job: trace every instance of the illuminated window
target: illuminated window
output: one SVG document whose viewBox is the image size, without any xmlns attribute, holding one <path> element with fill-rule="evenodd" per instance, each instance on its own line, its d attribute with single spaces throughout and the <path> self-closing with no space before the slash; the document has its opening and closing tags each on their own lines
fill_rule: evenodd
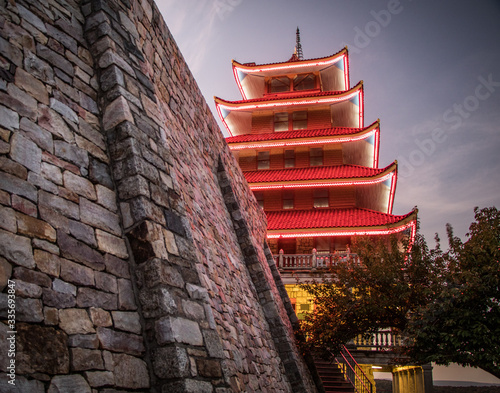
<svg viewBox="0 0 500 393">
<path fill-rule="evenodd" d="M 286 92 L 290 90 L 290 80 L 289 78 L 285 76 L 286 77 L 279 77 L 273 78 L 270 80 L 269 87 L 269 92 L 272 93 Z"/>
<path fill-rule="evenodd" d="M 284 192 L 283 190 L 282 204 L 282 208 L 285 209 L 293 209 L 294 207 L 294 191 L 292 190 L 285 190 Z"/>
<path fill-rule="evenodd" d="M 318 166 L 323 165 L 323 148 L 311 148 L 310 151 L 310 166 Z"/>
<path fill-rule="evenodd" d="M 262 152 L 258 152 L 257 163 L 257 169 L 260 170 L 265 169 L 269 169 L 270 167 L 270 152 L 268 151 L 260 151 Z"/>
<path fill-rule="evenodd" d="M 264 193 L 262 192 L 254 192 L 255 197 L 258 203 L 261 208 L 264 208 Z"/>
<path fill-rule="evenodd" d="M 288 131 L 289 127 L 289 114 L 286 112 L 280 112 L 274 114 L 274 131 Z"/>
<path fill-rule="evenodd" d="M 294 77 L 293 84 L 293 90 L 299 91 L 302 90 L 307 90 L 314 89 L 316 86 L 316 79 L 315 75 L 311 74 L 302 74 Z"/>
<path fill-rule="evenodd" d="M 293 130 L 307 129 L 307 111 L 298 111 L 292 113 L 292 116 Z"/>
<path fill-rule="evenodd" d="M 313 192 L 313 204 L 314 208 L 318 208 L 329 207 L 329 194 L 328 189 L 314 189 Z"/>
<path fill-rule="evenodd" d="M 291 168 L 295 167 L 295 151 L 293 150 L 285 150 L 284 153 L 284 167 L 287 168 Z"/>
</svg>

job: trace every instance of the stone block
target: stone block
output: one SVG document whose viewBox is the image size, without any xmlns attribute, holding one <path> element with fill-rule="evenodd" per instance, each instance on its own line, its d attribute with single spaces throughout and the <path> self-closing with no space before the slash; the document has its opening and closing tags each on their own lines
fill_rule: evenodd
<svg viewBox="0 0 500 393">
<path fill-rule="evenodd" d="M 53 69 L 48 63 L 37 57 L 34 53 L 35 52 L 27 51 L 26 50 L 24 60 L 24 67 L 26 71 L 35 77 L 42 81 L 51 85 L 55 85 L 54 74 Z"/>
<path fill-rule="evenodd" d="M 11 144 L 11 150 L 10 154 L 13 160 L 19 163 L 35 173 L 41 173 L 41 168 L 42 152 L 40 148 L 32 141 L 19 133 L 15 133 L 12 137 Z"/>
<path fill-rule="evenodd" d="M 135 73 L 133 69 L 129 64 L 129 62 L 118 55 L 112 50 L 110 49 L 102 54 L 98 62 L 98 66 L 103 69 L 107 68 L 111 65 L 115 65 L 121 69 L 129 74 L 130 76 L 135 77 Z"/>
<path fill-rule="evenodd" d="M 0 172 L 0 189 L 4 190 L 8 192 L 22 196 L 30 200 L 30 201 L 37 202 L 38 196 L 36 187 L 29 183 L 15 176 L 2 172 Z"/>
<path fill-rule="evenodd" d="M 52 134 L 58 137 L 63 139 L 66 143 L 72 143 L 75 141 L 74 134 L 66 123 L 60 115 L 55 111 L 46 106 L 39 106 L 39 112 L 38 125 L 48 131 Z"/>
<path fill-rule="evenodd" d="M 118 237 L 106 232 L 96 228 L 96 236 L 99 249 L 104 252 L 112 254 L 120 258 L 128 258 L 128 252 L 126 244 L 123 238 Z"/>
<path fill-rule="evenodd" d="M 220 360 L 208 359 L 196 359 L 196 365 L 199 375 L 203 377 L 210 378 L 222 378 L 222 370 Z"/>
<path fill-rule="evenodd" d="M 12 274 L 12 265 L 6 260 L 2 257 L 0 257 L 0 292 L 2 292 L 6 286 Z"/>
<path fill-rule="evenodd" d="M 37 217 L 38 213 L 37 206 L 28 200 L 17 195 L 12 195 L 12 206 L 14 209 L 19 211 L 32 217 Z"/>
<path fill-rule="evenodd" d="M 42 295 L 42 288 L 36 284 L 25 282 L 21 280 L 16 280 L 15 282 L 16 296 L 20 296 L 24 298 L 40 298 Z"/>
<path fill-rule="evenodd" d="M 211 383 L 203 381 L 190 379 L 185 379 L 181 381 L 172 382 L 164 384 L 162 388 L 162 393 L 213 393 L 213 387 Z M 235 391 L 239 391 L 242 389 L 234 390 Z"/>
<path fill-rule="evenodd" d="M 63 293 L 72 294 L 70 295 L 76 296 L 76 286 L 56 278 L 53 282 L 52 285 L 52 289 L 58 292 Z"/>
<path fill-rule="evenodd" d="M 94 228 L 90 226 L 77 221 L 72 220 L 68 220 L 68 225 L 69 233 L 77 239 L 82 241 L 92 247 L 97 247 L 97 241 L 96 241 Z"/>
<path fill-rule="evenodd" d="M 63 174 L 64 187 L 88 199 L 92 200 L 96 200 L 96 194 L 94 186 L 90 181 L 83 177 L 79 176 L 75 174 L 70 171 L 65 171 Z"/>
<path fill-rule="evenodd" d="M 48 307 L 44 307 L 43 311 L 44 317 L 44 324 L 47 325 L 58 325 L 59 323 L 58 310 L 57 308 Z"/>
<path fill-rule="evenodd" d="M 60 309 L 69 308 L 75 307 L 76 303 L 76 299 L 73 295 L 65 293 L 58 292 L 47 288 L 43 288 L 43 293 L 42 297 L 44 305 Z"/>
<path fill-rule="evenodd" d="M 99 346 L 99 341 L 96 334 L 77 334 L 69 336 L 68 343 L 69 347 L 74 347 L 92 349 L 97 349 Z"/>
<path fill-rule="evenodd" d="M 100 308 L 90 307 L 90 314 L 93 324 L 98 327 L 108 327 L 113 325 L 111 315 L 108 311 Z"/>
<path fill-rule="evenodd" d="M 33 239 L 32 241 L 34 249 L 40 249 L 55 255 L 59 255 L 59 248 L 55 244 L 39 239 Z"/>
<path fill-rule="evenodd" d="M 35 268 L 35 261 L 33 257 L 33 253 L 30 239 L 26 237 L 15 235 L 9 232 L 0 229 L 0 254 L 9 261 L 17 265 L 26 267 L 27 268 Z"/>
<path fill-rule="evenodd" d="M 90 157 L 89 175 L 89 179 L 96 183 L 98 183 L 112 189 L 114 186 L 113 182 L 111 179 L 110 171 L 108 165 L 92 157 Z"/>
<path fill-rule="evenodd" d="M 18 279 L 44 287 L 50 288 L 52 281 L 46 274 L 22 267 L 15 267 L 13 277 L 16 279 Z"/>
<path fill-rule="evenodd" d="M 49 104 L 49 98 L 47 89 L 44 83 L 39 80 L 21 68 L 18 67 L 16 70 L 15 79 L 15 84 L 20 88 L 24 90 L 28 93 L 34 98 L 41 103 L 47 105 Z"/>
<path fill-rule="evenodd" d="M 60 269 L 60 260 L 58 256 L 35 248 L 34 253 L 34 257 L 36 264 L 37 268 L 42 272 L 55 277 L 59 277 Z"/>
<path fill-rule="evenodd" d="M 95 270 L 104 270 L 104 258 L 99 252 L 91 248 L 85 244 L 64 233 L 62 230 L 58 230 L 57 234 L 58 238 L 58 244 L 63 257 L 79 262 Z"/>
<path fill-rule="evenodd" d="M 114 374 L 109 371 L 90 371 L 85 373 L 86 378 L 90 386 L 94 388 L 98 387 L 107 386 L 111 386 L 115 384 Z"/>
<path fill-rule="evenodd" d="M 39 126 L 25 117 L 22 117 L 20 123 L 20 128 L 24 133 L 24 135 L 34 142 L 43 150 L 53 153 L 53 138 L 52 134 Z"/>
<path fill-rule="evenodd" d="M 55 195 L 48 193 L 44 191 L 39 191 L 39 207 L 46 207 L 50 208 L 50 210 L 60 214 L 66 217 L 78 220 L 80 216 L 79 207 L 78 205 L 74 203 Z"/>
<path fill-rule="evenodd" d="M 54 228 L 50 225 L 43 221 L 33 217 L 20 213 L 21 212 L 16 212 L 17 225 L 18 229 L 18 233 L 31 237 L 35 237 L 53 242 L 57 241 L 56 240 L 56 232 Z"/>
<path fill-rule="evenodd" d="M 184 281 L 181 275 L 175 266 L 170 265 L 167 261 L 158 258 L 154 258 L 138 266 L 138 270 L 142 276 L 143 285 L 149 288 L 164 284 L 170 285 L 175 287 L 184 288 Z"/>
<path fill-rule="evenodd" d="M 204 306 L 201 304 L 197 302 L 182 299 L 182 308 L 186 316 L 194 320 L 205 320 L 205 313 Z"/>
<path fill-rule="evenodd" d="M 123 96 L 119 96 L 106 107 L 104 111 L 103 121 L 103 125 L 105 132 L 113 128 L 124 121 L 128 121 L 134 123 L 134 119 L 132 114 L 127 100 Z"/>
<path fill-rule="evenodd" d="M 119 219 L 118 215 L 102 207 L 97 204 L 91 202 L 84 198 L 81 198 L 80 208 L 81 220 L 85 223 L 111 233 L 115 235 L 121 235 L 122 231 L 120 226 Z"/>
<path fill-rule="evenodd" d="M 144 289 L 141 289 L 139 296 L 142 307 L 142 311 L 145 318 L 156 318 L 174 313 L 177 309 L 176 302 L 170 293 L 167 288 L 157 287 L 148 290 Z"/>
<path fill-rule="evenodd" d="M 6 40 L 4 38 L 0 37 L 0 54 L 11 61 L 11 62 L 15 64 L 16 66 L 21 67 L 22 65 L 23 52 L 18 48 L 10 43 Z"/>
<path fill-rule="evenodd" d="M 97 307 L 102 308 L 108 310 L 115 310 L 118 308 L 117 301 L 117 295 L 83 287 L 78 289 L 77 296 L 77 303 L 78 307 L 86 308 L 89 307 Z"/>
<path fill-rule="evenodd" d="M 95 282 L 94 270 L 88 267 L 70 261 L 65 259 L 60 259 L 60 278 L 66 281 L 78 285 L 93 286 Z"/>
<path fill-rule="evenodd" d="M 168 347 L 155 348 L 152 353 L 153 369 L 156 376 L 163 379 L 183 378 L 191 376 L 190 369 L 190 361 L 187 353 L 185 349 L 177 346 L 172 346 Z"/>
<path fill-rule="evenodd" d="M 138 358 L 124 354 L 113 354 L 113 359 L 115 363 L 114 371 L 116 387 L 119 387 L 131 389 L 145 389 L 150 387 L 149 375 L 146 363 L 142 360 Z"/>
<path fill-rule="evenodd" d="M 0 166 L 3 172 L 13 175 L 20 179 L 26 180 L 28 177 L 28 171 L 25 166 L 20 164 L 15 161 L 11 160 L 5 156 L 0 156 Z M 8 150 L 5 153 L 9 153 L 10 149 L 10 145 Z"/>
<path fill-rule="evenodd" d="M 123 260 L 116 257 L 110 254 L 106 254 L 104 258 L 105 265 L 106 267 L 106 271 L 118 277 L 126 278 L 130 278 L 129 264 L 128 261 Z"/>
<path fill-rule="evenodd" d="M 87 382 L 81 375 L 77 374 L 73 374 L 69 375 L 57 375 L 52 378 L 49 388 L 47 393 L 91 393 L 91 389 Z"/>
<path fill-rule="evenodd" d="M 102 327 L 97 327 L 97 336 L 99 340 L 101 348 L 115 352 L 121 352 L 133 355 L 141 355 L 145 350 L 142 336 L 122 332 Z"/>
<path fill-rule="evenodd" d="M 123 73 L 116 65 L 112 65 L 102 72 L 100 78 L 101 88 L 103 91 L 107 91 L 111 88 L 116 85 L 125 86 L 124 80 Z"/>
<path fill-rule="evenodd" d="M 99 370 L 104 370 L 104 365 L 101 353 L 101 351 L 97 350 L 75 347 L 77 348 L 70 348 L 71 360 L 71 369 L 74 371 Z"/>
<path fill-rule="evenodd" d="M 97 289 L 99 289 L 103 290 L 107 292 L 116 293 L 118 293 L 118 286 L 116 277 L 110 274 L 102 272 L 95 272 L 95 285 Z"/>
<path fill-rule="evenodd" d="M 45 33 L 47 32 L 45 23 L 36 15 L 32 12 L 23 6 L 18 4 L 17 8 L 19 12 L 20 17 L 26 21 L 40 31 L 40 32 Z"/>
<path fill-rule="evenodd" d="M 44 162 L 42 162 L 41 167 L 41 173 L 44 178 L 49 179 L 53 182 L 58 185 L 62 185 L 63 184 L 63 180 L 61 170 L 60 168 L 54 165 Z"/>
<path fill-rule="evenodd" d="M 44 177 L 41 175 L 31 171 L 28 174 L 28 179 L 27 179 L 30 184 L 37 186 L 43 190 L 48 192 L 52 194 L 61 194 L 60 196 L 67 199 L 59 190 L 57 186 L 49 180 L 48 180 Z"/>
<path fill-rule="evenodd" d="M 8 108 L 2 105 L 0 105 L 0 126 L 5 128 L 5 129 L 13 131 L 19 129 L 19 114 Z"/>
<path fill-rule="evenodd" d="M 15 212 L 12 208 L 0 206 L 0 228 L 7 230 L 5 231 L 16 233 L 17 231 L 17 224 Z M 13 197 L 15 196 L 14 194 Z"/>
<path fill-rule="evenodd" d="M 133 312 L 113 311 L 112 316 L 115 328 L 120 330 L 137 334 L 141 334 L 142 329 L 138 312 Z"/>
<path fill-rule="evenodd" d="M 37 325 L 20 323 L 16 325 L 18 350 L 16 357 L 17 373 L 22 374 L 28 374 L 36 372 L 50 374 L 65 374 L 69 372 L 69 354 L 67 346 L 67 337 L 65 333 L 52 327 L 45 327 Z"/>
<path fill-rule="evenodd" d="M 94 333 L 95 331 L 86 310 L 73 308 L 63 309 L 59 311 L 59 315 L 60 327 L 69 335 Z"/>
<path fill-rule="evenodd" d="M 89 160 L 88 153 L 84 150 L 76 146 L 71 144 L 64 141 L 56 140 L 54 143 L 54 154 L 58 157 L 68 161 L 76 165 L 80 168 L 88 168 L 89 164 Z"/>
<path fill-rule="evenodd" d="M 96 186 L 97 202 L 104 207 L 113 212 L 117 212 L 117 205 L 116 201 L 117 201 L 116 193 L 108 188 L 99 184 Z"/>
<path fill-rule="evenodd" d="M 178 318 L 170 316 L 165 316 L 155 322 L 155 333 L 158 344 L 161 345 L 176 342 L 192 345 L 202 346 L 203 342 L 203 337 L 198 323 L 194 321 L 183 318 Z"/>
<path fill-rule="evenodd" d="M 207 348 L 209 356 L 213 358 L 224 358 L 224 352 L 220 337 L 216 331 L 218 330 L 206 329 L 202 331 L 205 345 L 206 349 Z"/>
<path fill-rule="evenodd" d="M 61 70 L 66 74 L 71 77 L 74 75 L 74 68 L 72 64 L 67 59 L 56 52 L 43 45 L 38 44 L 36 50 L 37 56 L 45 60 L 52 65 L 57 68 Z"/>
<path fill-rule="evenodd" d="M 137 308 L 135 299 L 134 292 L 131 281 L 127 279 L 122 278 L 117 280 L 118 286 L 118 310 L 136 310 Z"/>
</svg>

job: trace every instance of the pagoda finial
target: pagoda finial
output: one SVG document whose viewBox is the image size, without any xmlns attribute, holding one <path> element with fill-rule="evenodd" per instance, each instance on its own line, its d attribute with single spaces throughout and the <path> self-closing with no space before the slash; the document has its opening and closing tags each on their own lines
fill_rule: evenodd
<svg viewBox="0 0 500 393">
<path fill-rule="evenodd" d="M 296 56 L 298 60 L 303 60 L 303 55 L 302 48 L 300 40 L 300 34 L 299 27 L 297 27 L 296 34 L 296 44 L 294 53 Z"/>
</svg>

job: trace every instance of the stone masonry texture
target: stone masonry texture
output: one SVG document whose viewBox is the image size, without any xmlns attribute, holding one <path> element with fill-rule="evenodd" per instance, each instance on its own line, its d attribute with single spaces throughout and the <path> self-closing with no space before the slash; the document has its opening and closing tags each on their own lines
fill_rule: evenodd
<svg viewBox="0 0 500 393">
<path fill-rule="evenodd" d="M 87 392 L 92 393 L 147 392 L 160 393 L 317 392 L 296 344 L 293 328 L 297 322 L 266 241 L 266 221 L 155 4 L 149 0 L 0 0 L 0 392 L 43 393 Z M 7 321 L 15 309 L 15 334 Z"/>
</svg>

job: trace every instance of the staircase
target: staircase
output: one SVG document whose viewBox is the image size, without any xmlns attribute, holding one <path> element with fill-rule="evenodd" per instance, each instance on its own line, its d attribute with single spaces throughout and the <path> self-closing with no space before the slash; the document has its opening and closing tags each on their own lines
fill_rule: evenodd
<svg viewBox="0 0 500 393">
<path fill-rule="evenodd" d="M 351 393 L 355 392 L 355 391 L 351 384 L 345 379 L 343 374 L 337 365 L 333 363 L 318 359 L 313 360 L 324 387 L 326 393 L 336 392 L 337 393 Z"/>
</svg>

